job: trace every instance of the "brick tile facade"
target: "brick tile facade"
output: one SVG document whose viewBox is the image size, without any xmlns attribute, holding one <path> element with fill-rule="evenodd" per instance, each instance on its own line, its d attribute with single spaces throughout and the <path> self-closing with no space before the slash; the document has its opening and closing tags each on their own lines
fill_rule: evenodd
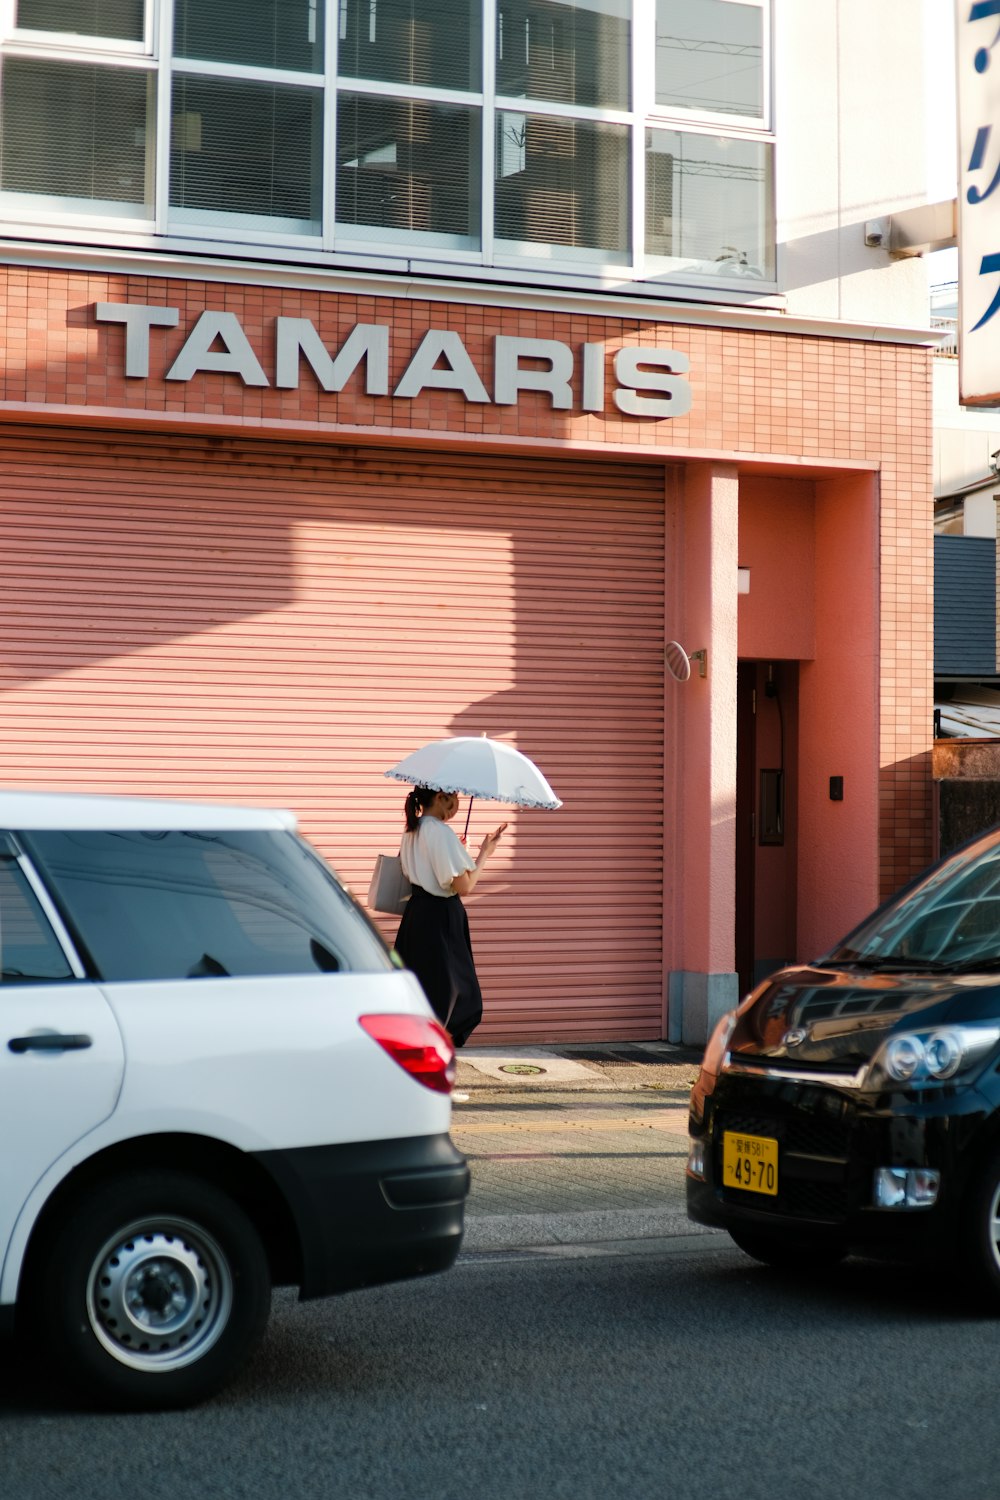
<svg viewBox="0 0 1000 1500">
<path fill-rule="evenodd" d="M 895 889 L 931 857 L 932 619 L 930 353 L 925 347 L 782 332 L 709 326 L 423 299 L 193 280 L 0 267 L 0 303 L 6 335 L 0 361 L 0 417 L 102 423 L 169 424 L 307 434 L 392 437 L 423 444 L 437 437 L 517 446 L 529 442 L 650 454 L 767 458 L 782 465 L 794 462 L 878 465 L 881 509 L 881 883 L 884 894 Z M 325 394 L 303 361 L 298 390 L 245 386 L 233 374 L 201 373 L 185 383 L 163 378 L 196 318 L 206 308 L 234 312 L 272 382 L 275 320 L 279 315 L 308 318 L 333 352 L 359 321 L 391 326 L 390 387 L 394 386 L 428 327 L 456 330 L 488 388 L 495 334 L 558 339 L 567 344 L 604 343 L 607 352 L 609 409 L 603 414 L 554 411 L 544 393 L 523 392 L 516 407 L 466 403 L 460 393 L 426 389 L 414 400 L 368 396 L 356 374 L 339 395 Z M 668 420 L 626 417 L 611 405 L 611 356 L 623 344 L 676 348 L 689 357 L 693 402 L 689 414 Z M 124 329 L 94 321 L 96 302 L 162 304 L 180 309 L 179 327 L 151 329 L 149 379 L 123 376 Z"/>
</svg>

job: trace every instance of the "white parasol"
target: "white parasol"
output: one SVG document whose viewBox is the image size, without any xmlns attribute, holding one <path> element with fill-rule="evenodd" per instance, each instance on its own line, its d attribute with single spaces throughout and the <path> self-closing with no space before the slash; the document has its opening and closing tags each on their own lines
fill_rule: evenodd
<svg viewBox="0 0 1000 1500">
<path fill-rule="evenodd" d="M 389 778 L 439 791 L 456 793 L 526 808 L 558 809 L 562 804 L 534 762 L 511 746 L 483 735 L 479 737 L 455 737 L 432 742 L 411 753 L 384 774 Z"/>
</svg>

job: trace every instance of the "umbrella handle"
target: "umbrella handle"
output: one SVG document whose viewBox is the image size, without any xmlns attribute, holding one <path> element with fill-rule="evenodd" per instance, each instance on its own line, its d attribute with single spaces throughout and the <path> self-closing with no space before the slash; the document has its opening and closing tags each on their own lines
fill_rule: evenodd
<svg viewBox="0 0 1000 1500">
<path fill-rule="evenodd" d="M 467 837 L 471 815 L 473 800 L 470 796 L 469 808 L 468 809 L 465 827 L 463 835 L 463 841 Z"/>
</svg>

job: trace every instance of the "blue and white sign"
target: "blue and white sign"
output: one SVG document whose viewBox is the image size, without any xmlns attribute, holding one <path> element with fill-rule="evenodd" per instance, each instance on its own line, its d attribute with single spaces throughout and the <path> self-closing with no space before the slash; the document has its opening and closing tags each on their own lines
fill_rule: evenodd
<svg viewBox="0 0 1000 1500">
<path fill-rule="evenodd" d="M 1000 404 L 1000 0 L 956 0 L 956 49 L 959 159 L 958 209 L 960 402 L 971 406 Z"/>
</svg>

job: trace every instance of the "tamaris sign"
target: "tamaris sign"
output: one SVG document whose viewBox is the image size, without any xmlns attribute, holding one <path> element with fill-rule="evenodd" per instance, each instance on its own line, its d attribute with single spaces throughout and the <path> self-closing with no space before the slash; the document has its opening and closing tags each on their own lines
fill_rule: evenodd
<svg viewBox="0 0 1000 1500">
<path fill-rule="evenodd" d="M 162 378 L 185 383 L 201 372 L 231 373 L 248 386 L 297 389 L 304 362 L 325 392 L 338 393 L 364 364 L 364 389 L 368 395 L 412 399 L 428 389 L 457 391 L 470 403 L 516 405 L 523 391 L 547 394 L 553 409 L 605 412 L 608 400 L 605 344 L 584 342 L 576 351 L 559 340 L 497 335 L 492 340 L 492 371 L 479 371 L 458 334 L 451 330 L 429 329 L 412 352 L 400 378 L 390 392 L 390 326 L 357 323 L 337 350 L 328 349 L 310 319 L 278 316 L 275 321 L 274 364 L 270 378 L 234 312 L 202 311 Z M 618 410 L 630 416 L 659 419 L 681 416 L 690 410 L 689 359 L 677 350 L 627 345 L 614 353 L 611 401 Z M 150 329 L 177 327 L 181 316 L 177 308 L 142 304 L 96 303 L 96 321 L 124 326 L 124 374 L 142 380 L 150 376 Z M 484 382 L 492 376 L 492 390 Z"/>
</svg>

